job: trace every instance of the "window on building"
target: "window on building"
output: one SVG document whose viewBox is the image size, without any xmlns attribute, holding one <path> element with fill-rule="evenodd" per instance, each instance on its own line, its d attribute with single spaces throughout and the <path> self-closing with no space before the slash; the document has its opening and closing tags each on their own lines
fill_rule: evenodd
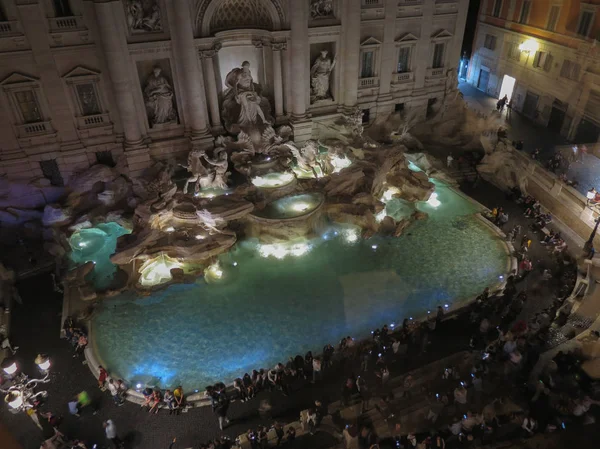
<svg viewBox="0 0 600 449">
<path fill-rule="evenodd" d="M 579 80 L 580 68 L 580 64 L 567 59 L 565 59 L 561 68 L 560 76 L 564 78 L 575 80 Z"/>
<path fill-rule="evenodd" d="M 552 5 L 550 9 L 548 18 L 547 29 L 550 31 L 555 31 L 558 21 L 560 14 L 560 6 L 556 5 Z"/>
<path fill-rule="evenodd" d="M 361 78 L 369 78 L 374 76 L 374 51 L 362 51 L 361 70 Z"/>
<path fill-rule="evenodd" d="M 511 43 L 510 45 L 509 43 L 507 58 L 519 62 L 520 60 L 521 52 L 518 47 L 519 47 L 517 43 Z"/>
<path fill-rule="evenodd" d="M 14 95 L 21 114 L 23 118 L 23 123 L 32 123 L 39 122 L 43 121 L 39 106 L 39 104 L 34 91 L 32 90 L 23 90 L 14 93 Z"/>
<path fill-rule="evenodd" d="M 524 1 L 522 5 L 521 12 L 519 18 L 519 23 L 523 24 L 527 23 L 531 7 L 531 0 L 524 0 Z"/>
<path fill-rule="evenodd" d="M 82 115 L 86 116 L 100 114 L 101 112 L 95 88 L 94 83 L 86 83 L 84 84 L 77 84 L 76 87 L 77 95 L 79 99 Z"/>
<path fill-rule="evenodd" d="M 40 161 L 40 167 L 42 171 L 43 175 L 46 179 L 50 180 L 51 185 L 60 187 L 65 185 L 57 163 L 55 159 L 50 160 Z"/>
<path fill-rule="evenodd" d="M 410 59 L 411 47 L 400 47 L 397 68 L 397 73 L 402 73 L 410 71 Z"/>
<path fill-rule="evenodd" d="M 396 105 L 395 103 L 394 111 L 397 112 L 402 112 L 404 109 L 404 103 L 397 103 Z"/>
<path fill-rule="evenodd" d="M 444 66 L 444 52 L 445 44 L 443 43 L 436 43 L 434 46 L 433 59 L 432 64 L 432 68 L 440 68 Z"/>
<path fill-rule="evenodd" d="M 370 109 L 363 109 L 362 112 L 362 123 L 365 124 L 369 123 L 370 117 Z"/>
<path fill-rule="evenodd" d="M 493 8 L 492 15 L 494 17 L 500 17 L 500 15 L 502 7 L 502 0 L 495 0 Z"/>
<path fill-rule="evenodd" d="M 95 153 L 97 163 L 111 167 L 115 167 L 115 163 L 112 154 L 113 153 L 109 150 L 105 151 L 99 151 Z"/>
<path fill-rule="evenodd" d="M 74 15 L 71 9 L 70 5 L 69 0 L 53 0 L 55 15 L 57 17 L 69 17 Z"/>
<path fill-rule="evenodd" d="M 537 51 L 534 57 L 533 63 L 533 67 L 545 69 L 544 70 L 549 72 L 550 68 L 551 57 L 548 52 L 541 51 Z"/>
<path fill-rule="evenodd" d="M 4 7 L 0 2 L 0 22 L 2 22 L 7 21 L 7 16 L 6 16 Z"/>
<path fill-rule="evenodd" d="M 577 28 L 577 34 L 586 38 L 589 34 L 593 20 L 594 13 L 590 11 L 581 11 Z"/>
<path fill-rule="evenodd" d="M 484 47 L 490 50 L 495 50 L 496 46 L 496 36 L 495 36 L 487 34 L 486 33 L 484 43 Z"/>
<path fill-rule="evenodd" d="M 434 105 L 436 104 L 437 100 L 436 98 L 430 98 L 428 100 L 426 112 L 426 118 L 430 118 L 435 112 Z"/>
</svg>

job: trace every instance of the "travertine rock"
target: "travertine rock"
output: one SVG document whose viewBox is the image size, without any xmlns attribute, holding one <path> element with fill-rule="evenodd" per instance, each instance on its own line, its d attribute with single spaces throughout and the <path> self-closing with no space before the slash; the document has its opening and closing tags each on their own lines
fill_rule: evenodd
<svg viewBox="0 0 600 449">
<path fill-rule="evenodd" d="M 70 223 L 72 219 L 71 212 L 68 208 L 64 208 L 56 204 L 46 205 L 44 209 L 43 215 L 42 222 L 44 226 L 61 226 Z"/>
</svg>

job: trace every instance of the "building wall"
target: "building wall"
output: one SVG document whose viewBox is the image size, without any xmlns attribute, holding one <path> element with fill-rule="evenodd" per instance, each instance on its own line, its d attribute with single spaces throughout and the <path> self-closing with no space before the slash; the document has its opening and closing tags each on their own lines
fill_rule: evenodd
<svg viewBox="0 0 600 449">
<path fill-rule="evenodd" d="M 600 95 L 600 52 L 595 40 L 600 30 L 600 0 L 582 2 L 575 0 L 535 0 L 530 3 L 531 7 L 526 23 L 519 23 L 524 0 L 503 0 L 500 18 L 492 17 L 495 0 L 484 0 L 481 5 L 473 53 L 467 81 L 496 98 L 500 94 L 503 78 L 507 75 L 515 78 L 516 82 L 512 97 L 514 107 L 529 116 L 539 124 L 555 128 L 565 136 L 581 143 L 595 142 L 600 132 L 600 104 L 597 99 L 596 92 Z M 577 35 L 581 10 L 591 11 L 594 15 L 587 36 Z M 518 46 L 524 43 L 537 45 L 537 51 L 521 52 L 518 60 L 511 56 L 511 46 Z M 547 30 L 551 6 L 560 6 L 560 13 L 554 30 Z M 579 65 L 579 70 L 572 71 L 567 75 L 563 68 L 566 60 Z M 494 36 L 497 42 L 494 49 L 485 48 L 486 35 Z M 544 67 L 535 65 L 537 52 L 546 53 Z M 538 97 L 535 107 L 525 105 L 528 94 L 531 101 Z M 489 70 L 489 82 L 485 85 L 486 74 Z"/>
<path fill-rule="evenodd" d="M 398 103 L 406 109 L 426 105 L 429 99 L 442 97 L 448 71 L 457 67 L 469 0 L 332 0 L 330 15 L 313 7 L 324 3 L 305 0 L 29 0 L 1 0 L 3 16 L 0 22 L 0 133 L 0 174 L 23 182 L 44 177 L 66 182 L 72 174 L 95 163 L 98 158 L 125 156 L 131 175 L 138 175 L 156 159 L 180 157 L 192 147 L 212 147 L 214 136 L 225 133 L 221 108 L 227 74 L 245 60 L 251 63 L 252 75 L 270 101 L 276 124 L 290 123 L 299 142 L 318 132 L 318 124 L 358 106 L 367 113 L 370 121 L 394 111 Z M 159 66 L 173 90 L 176 117 L 165 123 L 151 123 L 142 91 L 155 66 Z M 324 48 L 337 57 L 331 81 L 332 99 L 310 104 L 310 66 Z M 399 51 L 403 47 L 411 48 L 410 70 L 397 74 Z M 373 52 L 373 72 L 363 77 L 361 60 L 364 52 Z M 435 44 L 444 43 L 443 66 L 432 68 Z M 140 17 L 128 12 L 142 10 Z M 22 101 L 25 113 L 17 106 Z"/>
</svg>

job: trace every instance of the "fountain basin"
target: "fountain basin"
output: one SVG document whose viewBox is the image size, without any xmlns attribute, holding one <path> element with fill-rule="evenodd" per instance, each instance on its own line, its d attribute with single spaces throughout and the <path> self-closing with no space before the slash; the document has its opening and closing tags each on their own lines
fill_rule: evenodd
<svg viewBox="0 0 600 449">
<path fill-rule="evenodd" d="M 251 214 L 247 216 L 246 234 L 251 237 L 256 237 L 262 242 L 268 243 L 283 242 L 297 239 L 312 234 L 320 228 L 324 221 L 323 207 L 324 201 L 324 196 L 316 192 L 311 192 L 283 197 L 269 203 L 263 210 L 256 210 Z"/>
</svg>

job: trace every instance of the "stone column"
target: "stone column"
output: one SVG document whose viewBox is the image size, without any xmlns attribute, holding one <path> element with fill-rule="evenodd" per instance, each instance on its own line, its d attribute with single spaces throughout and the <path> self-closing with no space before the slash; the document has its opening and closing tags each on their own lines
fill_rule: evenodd
<svg viewBox="0 0 600 449">
<path fill-rule="evenodd" d="M 422 8 L 421 29 L 420 38 L 415 47 L 415 53 L 412 61 L 414 61 L 414 89 L 422 89 L 425 85 L 425 78 L 427 71 L 432 66 L 432 44 L 431 37 L 433 29 L 432 26 L 435 5 L 433 1 L 428 1 L 423 3 Z"/>
<path fill-rule="evenodd" d="M 306 114 L 306 110 L 307 90 L 309 86 L 307 75 L 309 60 L 308 43 L 308 8 L 309 2 L 304 0 L 297 0 L 290 3 L 291 39 L 291 65 L 292 99 L 292 115 L 295 120 L 301 120 L 305 118 Z"/>
<path fill-rule="evenodd" d="M 392 112 L 393 108 L 393 98 L 391 92 L 391 86 L 393 74 L 397 69 L 397 63 L 398 51 L 395 44 L 396 24 L 396 18 L 398 6 L 397 0 L 385 0 L 385 9 L 384 30 L 383 43 L 381 53 L 381 64 L 379 93 L 377 101 L 377 114 L 384 114 Z"/>
<path fill-rule="evenodd" d="M 222 132 L 222 127 L 220 113 L 218 98 L 218 93 L 214 68 L 214 63 L 213 58 L 221 47 L 222 46 L 218 43 L 209 50 L 201 50 L 200 55 L 203 61 L 204 77 L 206 89 L 206 93 L 208 97 L 208 103 L 210 114 L 211 126 L 217 130 Z"/>
<path fill-rule="evenodd" d="M 274 101 L 275 101 L 275 113 L 276 119 L 280 118 L 284 115 L 283 108 L 283 85 L 282 62 L 281 52 L 286 48 L 286 43 L 275 43 L 272 45 L 273 61 Z"/>
<path fill-rule="evenodd" d="M 356 0 L 344 0 L 344 18 L 342 23 L 345 39 L 343 64 L 344 68 L 344 108 L 348 113 L 357 106 L 358 98 L 358 82 L 360 62 L 359 58 L 360 54 L 360 37 L 361 15 L 361 2 Z"/>
<path fill-rule="evenodd" d="M 195 48 L 192 27 L 191 14 L 187 0 L 167 0 L 169 15 L 168 15 L 173 46 L 173 50 L 177 55 L 174 62 L 178 70 L 178 75 L 182 80 L 186 102 L 186 124 L 190 129 L 192 139 L 207 136 L 208 132 L 205 99 L 203 88 L 203 78 Z"/>
<path fill-rule="evenodd" d="M 129 62 L 130 60 L 127 48 L 124 11 L 121 1 L 114 1 L 106 2 L 98 1 L 94 3 L 100 36 L 118 110 L 120 115 L 125 137 L 125 146 L 132 147 L 139 146 L 142 142 L 142 133 L 140 129 L 133 93 L 138 87 L 132 82 Z"/>
<path fill-rule="evenodd" d="M 291 79 L 290 66 L 291 63 L 290 58 L 290 52 L 288 48 L 286 42 L 286 47 L 282 51 L 283 76 L 284 84 L 284 110 L 287 115 L 291 115 L 293 102 L 292 97 Z"/>
</svg>

